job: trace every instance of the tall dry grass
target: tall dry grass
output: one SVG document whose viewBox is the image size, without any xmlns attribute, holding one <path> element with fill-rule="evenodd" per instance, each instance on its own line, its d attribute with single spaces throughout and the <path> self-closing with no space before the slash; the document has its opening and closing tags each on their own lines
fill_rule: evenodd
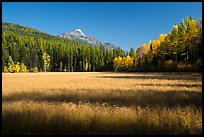
<svg viewBox="0 0 204 137">
<path fill-rule="evenodd" d="M 33 74 L 30 73 L 26 74 L 2 74 L 3 91 L 2 95 L 2 109 L 3 119 L 2 130 L 3 134 L 202 134 L 202 77 L 200 73 L 195 75 L 191 73 L 37 73 Z"/>
</svg>

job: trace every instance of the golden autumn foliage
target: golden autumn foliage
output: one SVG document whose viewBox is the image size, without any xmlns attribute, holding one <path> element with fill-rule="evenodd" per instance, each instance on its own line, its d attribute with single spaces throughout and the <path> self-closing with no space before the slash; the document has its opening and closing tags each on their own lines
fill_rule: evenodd
<svg viewBox="0 0 204 137">
<path fill-rule="evenodd" d="M 178 25 L 174 25 L 173 28 L 173 30 L 178 31 Z"/>
<path fill-rule="evenodd" d="M 152 41 L 152 44 L 151 42 L 153 52 L 155 52 L 158 48 L 159 47 L 161 42 L 160 41 L 159 39 Z"/>
<path fill-rule="evenodd" d="M 7 73 L 8 71 L 8 69 L 5 65 L 3 68 L 3 72 Z"/>
<path fill-rule="evenodd" d="M 133 60 L 129 55 L 123 58 L 123 64 L 125 68 L 126 69 L 130 68 L 133 64 Z"/>
<path fill-rule="evenodd" d="M 17 64 L 15 66 L 15 72 L 20 72 L 21 67 L 20 69 L 20 63 L 18 61 Z"/>
<path fill-rule="evenodd" d="M 189 22 L 188 31 L 188 35 L 187 35 L 189 40 L 190 40 L 197 35 L 198 31 L 198 27 L 196 22 L 197 21 L 193 20 Z"/>
<path fill-rule="evenodd" d="M 201 49 L 202 51 L 202 31 L 201 33 L 202 27 L 199 25 L 203 23 L 198 23 L 190 17 L 186 17 L 188 18 L 182 20 L 181 24 L 177 25 L 173 25 L 172 30 L 170 33 L 166 34 L 161 34 L 156 38 L 158 39 L 149 42 L 149 45 L 150 49 L 148 53 L 144 54 L 145 53 L 140 51 L 143 51 L 142 46 L 138 48 L 137 52 L 138 52 L 140 56 L 145 55 L 145 58 L 141 58 L 142 60 L 143 61 L 148 60 L 146 61 L 147 63 L 145 64 L 152 65 L 159 65 L 156 67 L 160 68 L 158 67 L 164 66 L 165 70 L 167 67 L 169 71 L 180 71 L 180 69 L 174 66 L 177 66 L 175 65 L 167 65 L 170 59 L 171 60 L 177 64 L 180 62 L 185 62 L 185 64 L 191 64 L 191 66 L 195 65 L 189 69 L 185 69 L 190 71 L 191 70 L 195 69 L 196 71 L 196 68 L 201 69 L 201 65 L 196 65 L 196 60 L 200 60 L 202 54 Z M 161 62 L 165 62 L 166 63 L 161 63 Z M 172 66 L 174 67 L 169 67 Z"/>
<path fill-rule="evenodd" d="M 149 45 L 148 45 L 145 43 L 139 47 L 136 52 L 138 56 L 142 57 L 143 55 L 147 54 L 150 49 Z"/>
<path fill-rule="evenodd" d="M 8 70 L 8 71 L 12 73 L 13 71 L 14 73 L 15 67 L 14 65 L 13 65 L 9 65 Z"/>
<path fill-rule="evenodd" d="M 114 70 L 117 71 L 124 70 L 128 70 L 131 66 L 132 68 L 133 62 L 133 58 L 128 55 L 127 56 L 122 58 L 122 57 L 119 56 L 114 59 Z"/>
<path fill-rule="evenodd" d="M 157 39 L 161 42 L 163 42 L 164 41 L 166 36 L 168 35 L 166 34 L 160 34 Z"/>
<path fill-rule="evenodd" d="M 28 71 L 26 65 L 25 67 L 24 63 L 21 63 L 20 71 L 23 72 L 27 72 Z"/>
<path fill-rule="evenodd" d="M 115 58 L 113 62 L 114 62 L 114 70 L 116 70 L 116 71 L 120 69 L 120 66 L 122 66 L 122 61 L 123 61 L 122 57 L 119 56 Z"/>
</svg>

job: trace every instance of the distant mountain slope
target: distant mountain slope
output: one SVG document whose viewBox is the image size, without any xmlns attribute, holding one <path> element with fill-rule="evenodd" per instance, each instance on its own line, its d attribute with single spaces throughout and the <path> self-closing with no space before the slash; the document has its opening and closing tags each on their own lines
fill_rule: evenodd
<svg viewBox="0 0 204 137">
<path fill-rule="evenodd" d="M 114 44 L 107 42 L 103 44 L 105 45 L 103 46 L 107 46 L 115 49 L 117 48 L 119 48 L 114 45 Z"/>
<path fill-rule="evenodd" d="M 117 48 L 116 47 L 115 45 L 108 42 L 107 43 L 103 43 L 95 38 L 95 37 L 85 35 L 81 30 L 82 29 L 76 28 L 78 29 L 75 29 L 71 32 L 70 33 L 66 32 L 63 32 L 65 33 L 59 35 L 59 37 L 61 37 L 72 40 L 79 41 L 85 44 L 90 44 L 96 46 L 100 46 L 102 44 L 105 46 L 113 48 Z"/>
<path fill-rule="evenodd" d="M 67 32 L 66 32 L 58 36 L 61 37 L 77 41 L 81 41 L 82 43 L 100 46 L 100 44 L 102 44 L 100 41 L 95 38 L 90 36 L 86 36 L 80 29 L 74 29 L 73 31 L 69 33 Z"/>
</svg>

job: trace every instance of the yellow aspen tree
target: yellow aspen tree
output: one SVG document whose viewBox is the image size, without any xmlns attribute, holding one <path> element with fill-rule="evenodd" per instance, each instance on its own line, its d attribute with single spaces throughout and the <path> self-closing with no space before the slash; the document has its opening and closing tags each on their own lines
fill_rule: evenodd
<svg viewBox="0 0 204 137">
<path fill-rule="evenodd" d="M 3 71 L 3 72 L 7 73 L 8 71 L 8 69 L 5 65 Z"/>
<path fill-rule="evenodd" d="M 119 70 L 122 68 L 122 59 L 123 61 L 122 57 L 119 56 L 115 58 L 113 62 L 114 62 L 114 70 L 118 71 Z"/>
<path fill-rule="evenodd" d="M 166 36 L 168 35 L 166 34 L 160 34 L 157 39 L 161 42 L 163 42 L 164 41 Z"/>
<path fill-rule="evenodd" d="M 15 72 L 18 72 L 16 73 L 20 72 L 20 63 L 18 61 L 17 64 L 15 66 Z"/>
<path fill-rule="evenodd" d="M 21 63 L 20 72 L 27 72 L 28 71 L 26 65 L 25 67 L 24 63 Z"/>
<path fill-rule="evenodd" d="M 125 68 L 128 69 L 133 65 L 133 60 L 129 55 L 125 57 L 125 62 L 124 65 L 125 63 Z"/>
</svg>

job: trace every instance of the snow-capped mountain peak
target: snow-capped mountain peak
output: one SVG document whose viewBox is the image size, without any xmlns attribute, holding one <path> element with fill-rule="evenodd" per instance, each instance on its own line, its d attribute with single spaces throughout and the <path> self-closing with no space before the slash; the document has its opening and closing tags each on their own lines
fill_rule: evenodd
<svg viewBox="0 0 204 137">
<path fill-rule="evenodd" d="M 80 30 L 82 29 L 77 28 L 75 29 L 73 30 L 75 31 L 70 32 L 71 35 L 78 36 L 86 37 L 86 35 Z"/>
<path fill-rule="evenodd" d="M 70 33 L 66 32 L 62 33 L 64 34 L 58 35 L 61 37 L 73 40 L 79 41 L 85 44 L 89 44 L 97 46 L 101 46 L 99 45 L 102 44 L 109 47 L 113 47 L 114 49 L 114 45 L 109 43 L 106 43 L 104 44 L 95 38 L 94 37 L 85 35 L 81 30 L 82 29 L 77 28 L 75 29 L 71 32 Z"/>
</svg>

